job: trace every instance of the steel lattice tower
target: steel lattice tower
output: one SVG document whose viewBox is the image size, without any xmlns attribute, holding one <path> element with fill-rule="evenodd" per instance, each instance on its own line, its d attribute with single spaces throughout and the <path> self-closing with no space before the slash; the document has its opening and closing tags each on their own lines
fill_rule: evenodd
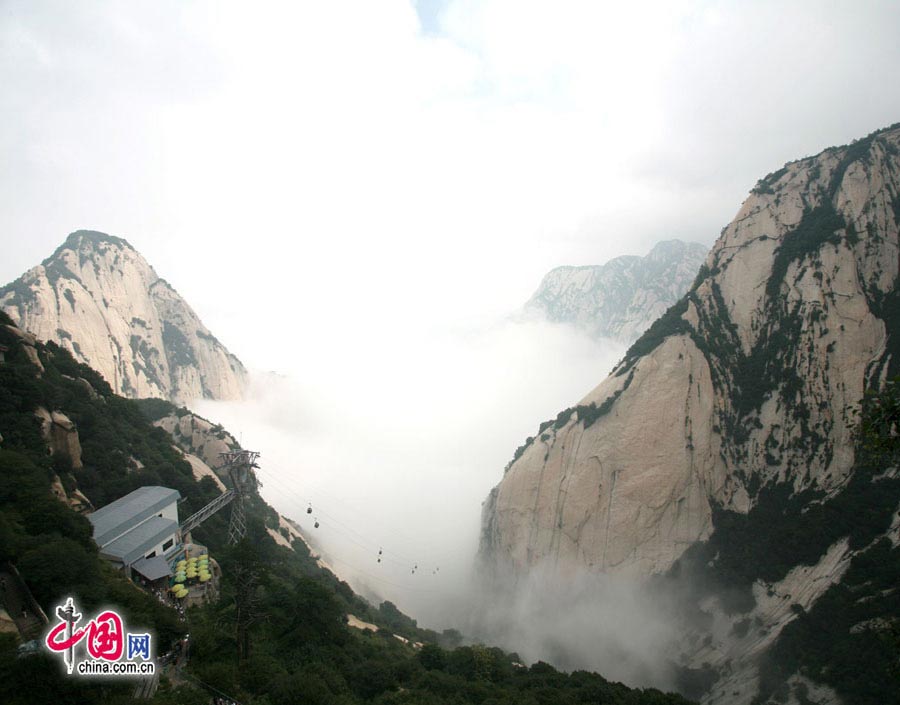
<svg viewBox="0 0 900 705">
<path fill-rule="evenodd" d="M 231 545 L 235 545 L 245 536 L 246 530 L 243 500 L 243 494 L 236 494 L 235 498 L 232 503 L 232 508 L 230 517 L 228 543 Z"/>
<path fill-rule="evenodd" d="M 254 461 L 260 456 L 258 452 L 240 450 L 221 454 L 223 461 L 223 467 L 227 467 L 233 485 L 234 495 L 229 526 L 229 534 L 228 541 L 230 545 L 236 544 L 246 535 L 246 526 L 244 504 L 244 498 L 252 483 L 252 469 L 258 467 Z"/>
</svg>

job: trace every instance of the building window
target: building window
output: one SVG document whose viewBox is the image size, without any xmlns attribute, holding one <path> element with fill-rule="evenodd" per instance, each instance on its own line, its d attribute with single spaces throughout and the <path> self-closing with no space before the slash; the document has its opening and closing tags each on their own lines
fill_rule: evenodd
<svg viewBox="0 0 900 705">
<path fill-rule="evenodd" d="M 155 557 L 156 555 L 156 551 L 154 550 L 145 556 L 145 558 L 149 559 Z"/>
<path fill-rule="evenodd" d="M 163 551 L 166 551 L 172 547 L 174 543 L 174 539 L 170 539 L 164 543 L 162 547 Z"/>
</svg>

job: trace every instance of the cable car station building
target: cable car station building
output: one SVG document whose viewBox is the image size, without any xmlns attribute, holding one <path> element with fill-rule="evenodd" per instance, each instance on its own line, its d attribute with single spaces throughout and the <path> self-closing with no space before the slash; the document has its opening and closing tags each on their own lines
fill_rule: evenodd
<svg viewBox="0 0 900 705">
<path fill-rule="evenodd" d="M 170 561 L 183 546 L 178 518 L 177 502 L 182 497 L 177 490 L 158 486 L 141 487 L 87 516 L 93 527 L 93 537 L 100 550 L 100 555 L 125 571 L 130 578 L 133 570 L 152 582 L 171 575 Z"/>
</svg>

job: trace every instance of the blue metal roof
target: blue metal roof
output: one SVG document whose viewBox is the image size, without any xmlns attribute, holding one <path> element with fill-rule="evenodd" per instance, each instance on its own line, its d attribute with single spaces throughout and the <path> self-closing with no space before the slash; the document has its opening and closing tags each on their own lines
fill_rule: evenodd
<svg viewBox="0 0 900 705">
<path fill-rule="evenodd" d="M 93 537 L 98 546 L 102 548 L 122 534 L 128 531 L 172 503 L 177 501 L 181 496 L 177 490 L 158 486 L 146 486 L 131 492 L 87 516 L 93 527 Z"/>
<path fill-rule="evenodd" d="M 103 557 L 120 561 L 125 565 L 130 565 L 143 557 L 146 553 L 169 537 L 175 535 L 178 530 L 178 523 L 172 520 L 159 517 L 153 517 L 101 548 L 100 553 Z"/>
<path fill-rule="evenodd" d="M 143 557 L 134 562 L 131 566 L 132 569 L 136 570 L 148 579 L 154 581 L 164 577 L 171 576 L 172 572 L 167 561 L 163 556 L 158 555 L 149 559 Z"/>
</svg>

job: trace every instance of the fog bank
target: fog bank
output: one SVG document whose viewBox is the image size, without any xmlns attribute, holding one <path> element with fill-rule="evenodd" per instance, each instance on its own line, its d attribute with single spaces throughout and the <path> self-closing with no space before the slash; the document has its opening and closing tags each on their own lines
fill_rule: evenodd
<svg viewBox="0 0 900 705">
<path fill-rule="evenodd" d="M 279 511 L 298 522 L 338 574 L 364 595 L 392 601 L 425 626 L 440 629 L 453 626 L 469 611 L 482 503 L 517 448 L 541 423 L 579 400 L 606 376 L 625 351 L 622 343 L 593 340 L 566 325 L 507 320 L 493 325 L 447 332 L 409 330 L 382 341 L 361 341 L 349 350 L 345 343 L 332 357 L 328 345 L 295 344 L 297 364 L 292 375 L 254 374 L 251 399 L 241 402 L 197 401 L 195 411 L 224 426 L 247 448 L 260 452 L 261 495 Z M 347 340 L 346 330 L 336 339 Z"/>
<path fill-rule="evenodd" d="M 251 398 L 243 402 L 197 402 L 196 411 L 232 431 L 245 448 L 260 451 L 261 493 L 278 511 L 297 521 L 330 568 L 375 604 L 387 598 L 427 628 L 457 628 L 469 639 L 515 651 L 526 664 L 542 659 L 563 670 L 587 669 L 633 685 L 672 689 L 676 681 L 669 646 L 678 632 L 660 604 L 627 579 L 585 574 L 560 576 L 542 566 L 518 578 L 482 572 L 476 560 L 482 503 L 518 447 L 545 420 L 577 402 L 603 379 L 625 352 L 623 343 L 592 340 L 572 327 L 531 320 L 504 321 L 491 326 L 438 333 L 412 329 L 387 339 L 353 347 L 343 342 L 333 357 L 328 347 L 299 346 L 294 375 L 254 374 Z M 348 332 L 343 330 L 334 339 L 346 341 Z"/>
<path fill-rule="evenodd" d="M 494 575 L 484 580 L 469 617 L 463 626 L 469 636 L 517 653 L 527 665 L 542 660 L 566 671 L 583 670 L 598 672 L 609 680 L 624 682 L 629 685 L 674 690 L 677 682 L 674 645 L 679 632 L 671 607 L 633 579 L 585 572 L 559 574 L 553 565 L 537 565 L 524 576 Z"/>
</svg>

